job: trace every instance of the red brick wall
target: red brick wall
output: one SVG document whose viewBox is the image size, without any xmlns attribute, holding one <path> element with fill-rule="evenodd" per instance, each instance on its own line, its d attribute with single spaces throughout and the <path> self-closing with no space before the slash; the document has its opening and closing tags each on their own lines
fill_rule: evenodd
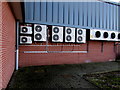
<svg viewBox="0 0 120 90">
<path fill-rule="evenodd" d="M 118 43 L 120 42 L 116 43 L 116 58 L 120 60 L 120 43 Z"/>
<path fill-rule="evenodd" d="M 0 90 L 2 87 L 2 41 L 1 43 L 2 39 L 2 11 L 1 13 L 2 9 L 2 3 L 0 3 Z"/>
<path fill-rule="evenodd" d="M 2 7 L 1 11 L 0 9 L 1 14 L 0 16 L 3 16 L 0 19 L 1 23 L 0 21 L 0 28 L 1 26 L 0 31 L 0 50 L 3 50 L 1 51 L 0 52 L 0 64 L 2 65 L 2 69 L 0 66 L 1 71 L 0 69 L 0 75 L 3 77 L 0 77 L 0 88 L 6 88 L 7 85 L 11 77 L 14 70 L 15 64 L 15 20 L 11 11 L 9 7 L 7 2 L 0 2 L 0 7 Z"/>
<path fill-rule="evenodd" d="M 102 47 L 102 42 L 100 41 L 91 41 L 87 42 L 89 44 L 61 44 L 59 43 L 55 45 L 72 45 L 70 46 L 55 46 L 53 47 L 49 46 L 48 49 L 50 51 L 87 51 L 88 49 L 88 53 L 80 54 L 82 53 L 36 53 L 38 54 L 34 53 L 24 53 L 24 51 L 45 51 L 46 49 L 46 47 L 45 46 L 20 46 L 20 51 L 19 62 L 19 66 L 22 67 L 27 66 L 40 65 L 44 65 L 61 64 L 73 64 L 89 62 L 102 62 L 106 61 L 113 60 L 115 59 L 115 55 L 114 42 L 103 42 L 103 46 Z M 50 43 L 48 44 L 50 45 L 54 45 L 56 44 Z M 42 45 L 42 43 L 40 44 Z M 78 46 L 75 46 L 76 45 Z"/>
</svg>

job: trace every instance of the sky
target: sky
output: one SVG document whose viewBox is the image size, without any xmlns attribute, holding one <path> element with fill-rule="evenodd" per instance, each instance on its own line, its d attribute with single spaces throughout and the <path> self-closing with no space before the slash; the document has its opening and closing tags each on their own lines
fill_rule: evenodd
<svg viewBox="0 0 120 90">
<path fill-rule="evenodd" d="M 63 1 L 70 2 L 74 2 L 72 1 L 77 2 L 84 2 L 82 1 L 87 2 L 95 2 L 97 0 L 46 0 L 50 2 L 52 1 L 55 2 L 53 1 L 58 2 L 65 2 Z M 17 2 L 24 1 L 22 0 L 0 0 L 1 1 L 6 2 L 4 1 L 13 2 Z M 113 2 L 119 3 L 118 2 L 120 3 L 120 0 L 102 0 L 100 1 L 105 1 L 110 2 L 108 1 Z M 24 0 L 26 2 L 30 2 L 37 1 L 35 2 L 43 1 L 47 1 L 45 0 Z M 98 0 L 98 1 L 99 1 L 100 0 Z"/>
<path fill-rule="evenodd" d="M 108 0 L 111 1 L 116 2 L 120 2 L 120 0 Z"/>
</svg>

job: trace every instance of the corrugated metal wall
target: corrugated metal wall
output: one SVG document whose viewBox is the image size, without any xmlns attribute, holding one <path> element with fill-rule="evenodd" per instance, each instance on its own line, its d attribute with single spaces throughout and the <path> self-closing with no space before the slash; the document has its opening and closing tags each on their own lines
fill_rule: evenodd
<svg viewBox="0 0 120 90">
<path fill-rule="evenodd" d="M 120 33 L 120 5 L 118 8 L 118 30 Z"/>
<path fill-rule="evenodd" d="M 45 24 L 56 25 L 67 26 L 76 27 L 89 28 L 93 28 L 109 30 L 116 30 L 116 32 L 119 28 L 118 21 L 118 10 L 119 6 L 103 2 L 95 0 L 97 1 L 95 2 L 25 2 L 25 22 L 28 23 L 36 23 Z"/>
</svg>

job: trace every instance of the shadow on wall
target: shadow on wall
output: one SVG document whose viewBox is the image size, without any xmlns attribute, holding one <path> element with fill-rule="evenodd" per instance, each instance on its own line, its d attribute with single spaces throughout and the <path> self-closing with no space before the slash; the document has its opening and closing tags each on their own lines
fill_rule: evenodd
<svg viewBox="0 0 120 90">
<path fill-rule="evenodd" d="M 117 51 L 116 56 L 116 60 L 119 60 L 120 62 L 120 44 L 118 44 L 116 49 Z"/>
<path fill-rule="evenodd" d="M 120 62 L 120 54 L 117 54 L 116 58 L 117 62 L 119 60 Z"/>
</svg>

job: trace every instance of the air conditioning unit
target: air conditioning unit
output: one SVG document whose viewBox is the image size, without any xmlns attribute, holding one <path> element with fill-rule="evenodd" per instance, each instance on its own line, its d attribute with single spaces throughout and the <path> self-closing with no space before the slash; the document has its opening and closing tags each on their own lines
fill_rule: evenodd
<svg viewBox="0 0 120 90">
<path fill-rule="evenodd" d="M 20 36 L 20 44 L 32 44 L 32 37 L 30 36 Z"/>
<path fill-rule="evenodd" d="M 65 42 L 75 42 L 75 28 L 67 27 L 65 27 Z"/>
<path fill-rule="evenodd" d="M 90 40 L 103 40 L 103 31 L 102 30 L 92 29 L 90 31 Z"/>
<path fill-rule="evenodd" d="M 118 41 L 120 41 L 120 32 L 118 32 Z"/>
<path fill-rule="evenodd" d="M 20 26 L 20 34 L 32 34 L 32 27 L 30 26 Z"/>
<path fill-rule="evenodd" d="M 47 37 L 47 26 L 46 25 L 34 24 L 34 41 L 46 41 Z"/>
<path fill-rule="evenodd" d="M 102 32 L 103 34 L 103 38 L 102 36 L 103 39 L 101 40 L 110 41 L 110 32 L 106 30 L 103 30 Z"/>
<path fill-rule="evenodd" d="M 118 41 L 118 33 L 119 32 L 115 31 L 116 37 L 115 36 L 115 41 Z"/>
<path fill-rule="evenodd" d="M 82 29 L 78 28 L 76 30 L 76 42 L 79 43 L 86 43 L 86 29 Z"/>
<path fill-rule="evenodd" d="M 114 31 L 109 31 L 110 33 L 110 41 L 117 41 L 117 39 L 118 33 Z"/>
<path fill-rule="evenodd" d="M 52 26 L 52 42 L 63 42 L 63 27 L 56 26 Z"/>
</svg>

